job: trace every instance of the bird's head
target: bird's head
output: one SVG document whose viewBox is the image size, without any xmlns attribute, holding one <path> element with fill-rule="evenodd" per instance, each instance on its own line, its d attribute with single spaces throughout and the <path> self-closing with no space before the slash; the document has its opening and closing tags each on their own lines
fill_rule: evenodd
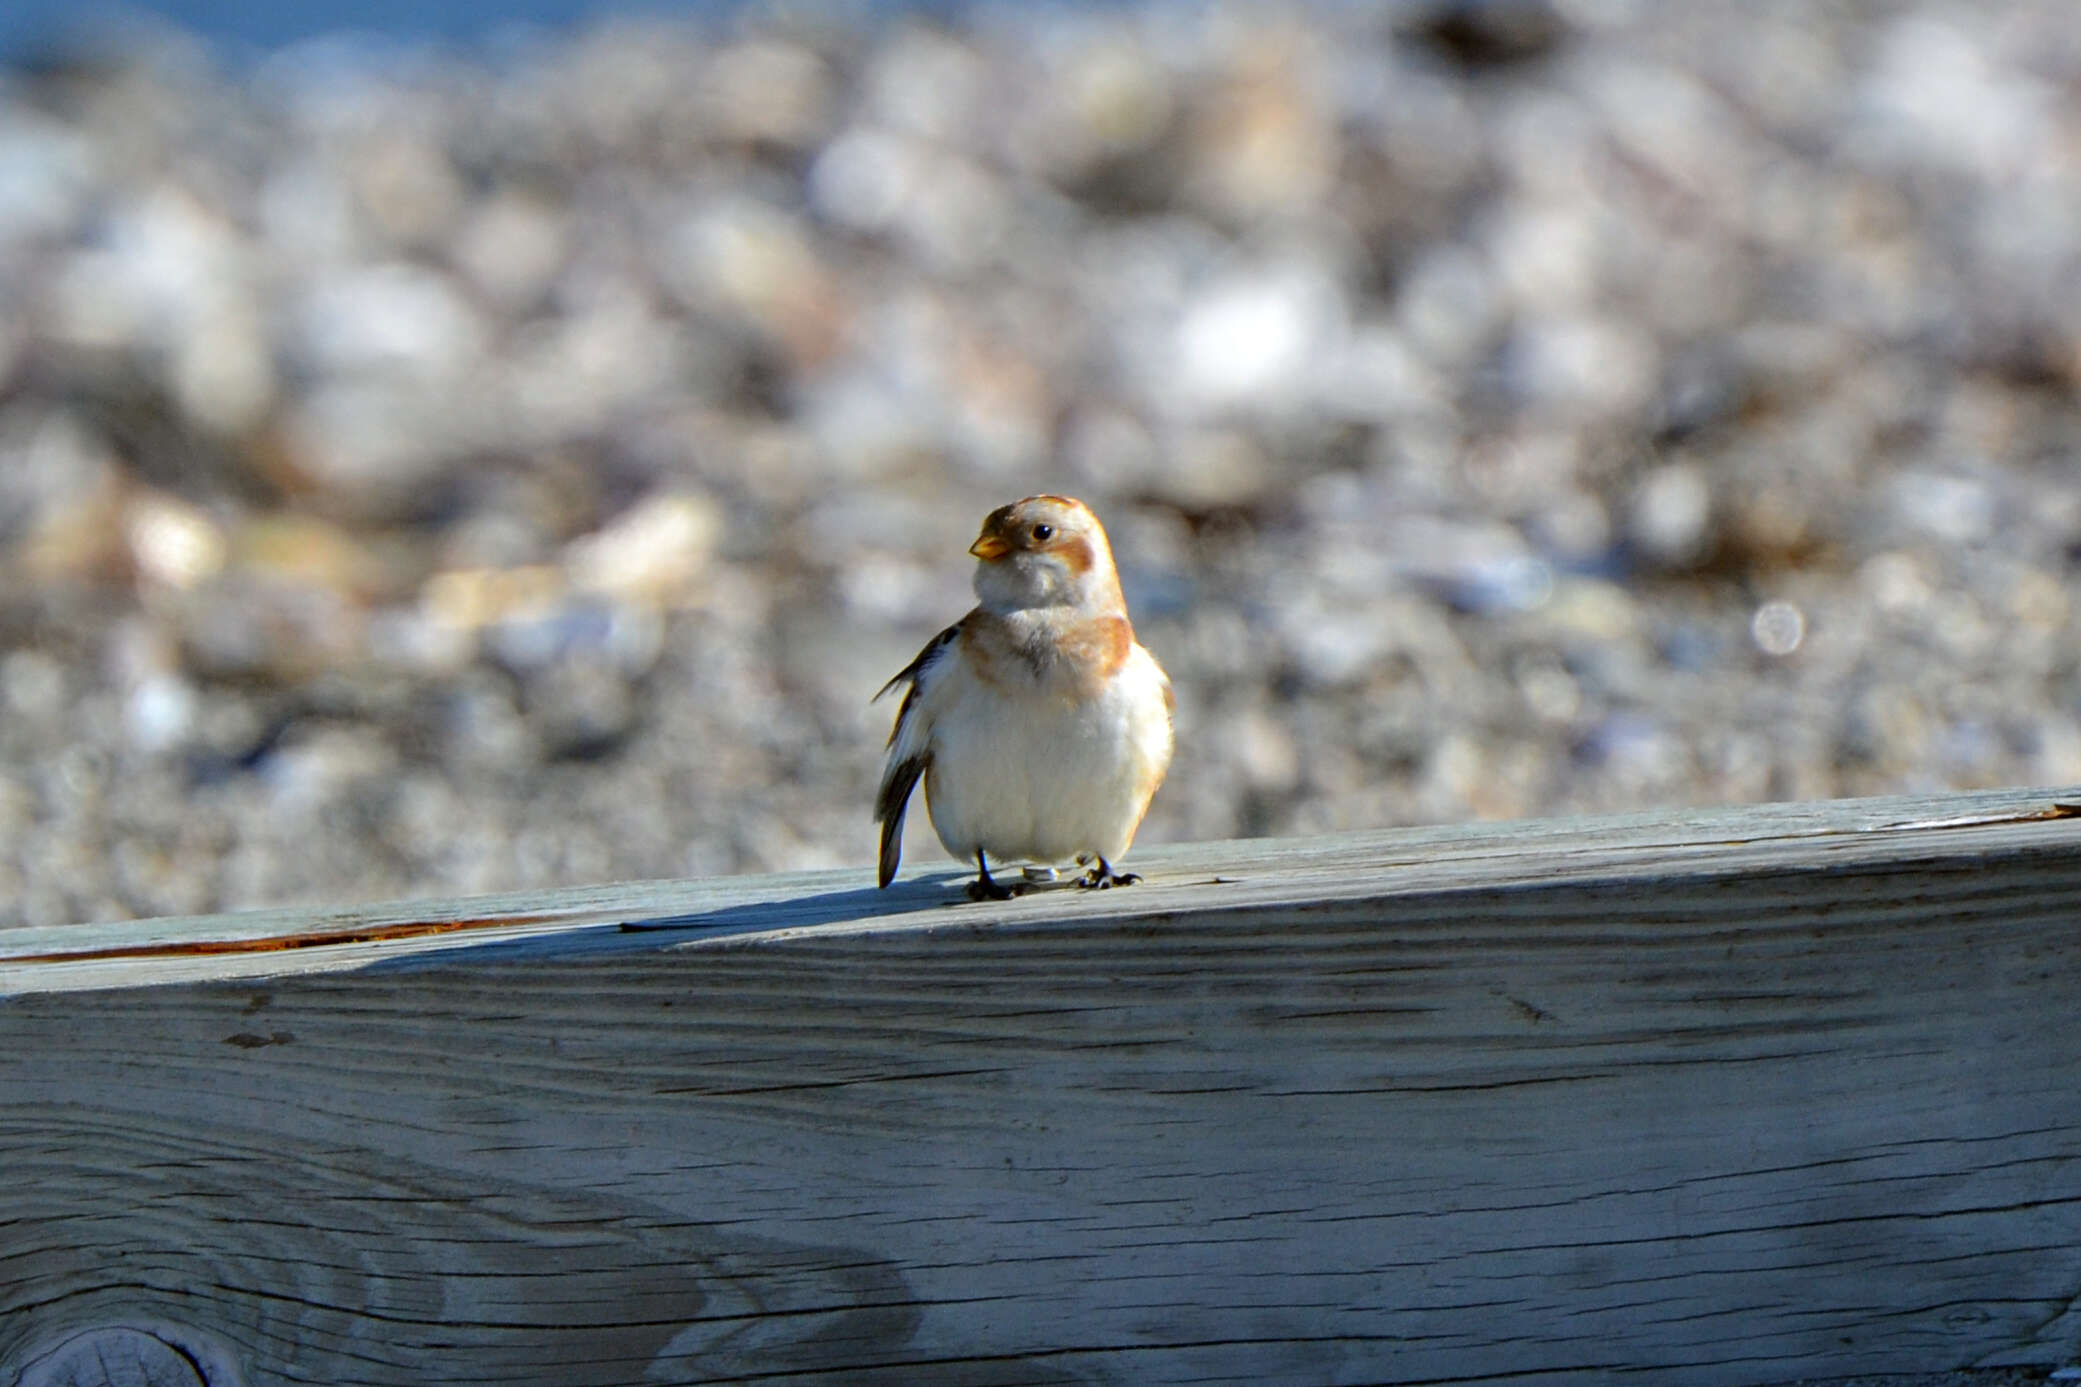
<svg viewBox="0 0 2081 1387">
<path fill-rule="evenodd" d="M 1119 587 L 1107 538 L 1098 518 L 1078 499 L 1042 494 L 1015 502 L 990 512 L 969 552 L 980 560 L 975 578 L 976 594 L 986 608 L 1000 613 L 1045 606 L 1076 606 L 1095 611 L 1117 609 L 1120 604 Z"/>
</svg>

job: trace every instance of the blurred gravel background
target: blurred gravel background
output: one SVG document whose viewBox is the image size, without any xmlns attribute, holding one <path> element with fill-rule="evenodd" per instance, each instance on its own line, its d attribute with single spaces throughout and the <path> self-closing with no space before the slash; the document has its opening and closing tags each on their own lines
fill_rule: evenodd
<svg viewBox="0 0 2081 1387">
<path fill-rule="evenodd" d="M 702 22 L 632 21 L 448 52 L 318 42 L 234 65 L 171 36 L 0 72 L 0 924 L 870 862 L 869 798 L 892 709 L 867 697 L 968 602 L 966 545 L 989 507 L 1040 489 L 1083 495 L 1110 525 L 1140 632 L 1176 679 L 1182 745 L 1143 841 L 2081 778 L 2081 32 L 2069 0 L 1839 4 L 1495 0 L 1377 7 L 980 7 L 945 19 L 795 5 Z M 941 857 L 918 815 L 910 861 Z"/>
</svg>

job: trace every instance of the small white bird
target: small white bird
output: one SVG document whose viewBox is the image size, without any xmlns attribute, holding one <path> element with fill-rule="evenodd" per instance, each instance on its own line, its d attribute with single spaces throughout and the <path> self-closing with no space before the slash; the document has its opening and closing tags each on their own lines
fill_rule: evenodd
<svg viewBox="0 0 2081 1387">
<path fill-rule="evenodd" d="M 1023 888 L 993 880 L 989 860 L 1091 864 L 1078 885 L 1100 889 L 1140 879 L 1116 870 L 1168 768 L 1173 748 L 1173 695 L 1168 678 L 1148 651 L 1135 641 L 1104 529 L 1091 511 L 1077 499 L 1042 494 L 1006 505 L 989 514 L 969 552 L 980 560 L 973 583 L 980 605 L 935 638 L 875 696 L 908 684 L 893 730 L 874 812 L 881 829 L 878 883 L 886 888 L 897 872 L 908 797 L 922 776 L 931 821 L 948 853 L 979 868 L 967 892 L 972 899 L 1004 899 Z"/>
</svg>

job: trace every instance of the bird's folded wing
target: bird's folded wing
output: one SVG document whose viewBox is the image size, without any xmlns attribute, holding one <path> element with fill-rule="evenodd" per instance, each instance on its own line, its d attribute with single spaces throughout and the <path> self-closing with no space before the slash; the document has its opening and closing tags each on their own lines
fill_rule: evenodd
<svg viewBox="0 0 2081 1387">
<path fill-rule="evenodd" d="M 889 753 L 875 801 L 874 819 L 882 825 L 878 867 L 879 885 L 886 886 L 893 878 L 900 861 L 902 832 L 909 797 L 930 763 L 929 719 L 923 711 L 928 692 L 948 670 L 961 627 L 957 624 L 942 631 L 903 669 L 874 696 L 878 700 L 900 685 L 908 686 L 889 739 Z"/>
</svg>

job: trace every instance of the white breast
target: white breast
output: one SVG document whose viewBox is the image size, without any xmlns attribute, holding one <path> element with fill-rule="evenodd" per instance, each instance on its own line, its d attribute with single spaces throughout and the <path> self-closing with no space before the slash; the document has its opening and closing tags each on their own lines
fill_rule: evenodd
<svg viewBox="0 0 2081 1387">
<path fill-rule="evenodd" d="M 1060 863 L 1094 853 L 1113 863 L 1124 854 L 1170 759 L 1172 736 L 1163 674 L 1138 644 L 1098 698 L 1075 702 L 1040 692 L 1016 694 L 985 686 L 964 666 L 950 671 L 943 699 L 936 698 L 931 736 L 932 760 L 925 782 L 929 813 L 940 840 L 952 856 L 972 863 L 979 848 L 994 860 Z"/>
</svg>

